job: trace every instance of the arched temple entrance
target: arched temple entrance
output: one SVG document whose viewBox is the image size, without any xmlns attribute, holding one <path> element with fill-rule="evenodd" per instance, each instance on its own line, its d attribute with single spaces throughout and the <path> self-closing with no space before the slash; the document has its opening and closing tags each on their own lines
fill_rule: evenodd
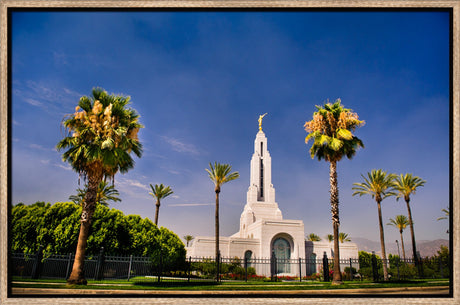
<svg viewBox="0 0 460 305">
<path fill-rule="evenodd" d="M 251 250 L 247 250 L 244 255 L 245 261 L 247 261 L 247 267 L 250 267 L 251 265 L 252 254 L 253 254 Z"/>
<path fill-rule="evenodd" d="M 275 236 L 272 243 L 272 254 L 274 254 L 276 258 L 276 274 L 283 273 L 290 273 L 290 264 L 291 252 L 292 250 L 290 241 L 288 240 L 288 236 L 282 235 L 284 236 Z"/>
</svg>

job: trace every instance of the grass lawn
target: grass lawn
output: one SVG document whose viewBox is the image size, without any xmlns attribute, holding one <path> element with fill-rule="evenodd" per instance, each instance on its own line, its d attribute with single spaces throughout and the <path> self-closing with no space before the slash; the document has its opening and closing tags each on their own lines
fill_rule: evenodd
<svg viewBox="0 0 460 305">
<path fill-rule="evenodd" d="M 65 280 L 44 280 L 46 279 L 34 280 L 17 278 L 13 278 L 12 287 L 31 288 L 41 288 L 66 289 L 70 288 L 77 289 L 104 289 L 127 290 L 180 290 L 184 291 L 195 290 L 200 290 L 204 291 L 209 290 L 232 291 L 243 290 L 287 290 L 312 290 L 335 289 L 383 288 L 418 287 L 449 286 L 449 279 L 425 279 L 396 282 L 389 282 L 385 283 L 381 282 L 376 283 L 368 281 L 345 281 L 343 285 L 333 285 L 329 282 L 274 282 L 252 281 L 248 282 L 240 281 L 225 281 L 218 284 L 216 283 L 204 281 L 180 282 L 176 281 L 172 282 L 158 282 L 152 278 L 134 278 L 129 281 L 125 280 L 113 280 L 95 281 L 89 280 L 87 285 L 74 285 L 70 286 L 66 284 Z"/>
</svg>

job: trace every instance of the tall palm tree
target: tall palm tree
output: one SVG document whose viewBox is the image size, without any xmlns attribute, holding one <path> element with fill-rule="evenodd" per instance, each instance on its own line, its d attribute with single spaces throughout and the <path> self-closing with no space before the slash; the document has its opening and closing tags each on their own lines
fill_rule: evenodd
<svg viewBox="0 0 460 305">
<path fill-rule="evenodd" d="M 400 234 L 402 249 L 403 254 L 403 258 L 405 261 L 405 250 L 403 238 L 403 230 L 409 225 L 409 221 L 407 217 L 404 215 L 397 215 L 395 218 L 395 219 L 390 218 L 390 222 L 386 225 L 391 225 L 395 227 L 399 230 Z"/>
<path fill-rule="evenodd" d="M 205 169 L 208 173 L 210 178 L 215 186 L 215 195 L 216 193 L 215 202 L 216 202 L 215 207 L 215 251 L 216 261 L 219 256 L 219 195 L 223 184 L 236 179 L 240 177 L 238 172 L 231 172 L 231 166 L 227 164 L 221 164 L 214 161 L 214 166 L 209 162 L 210 169 Z"/>
<path fill-rule="evenodd" d="M 194 239 L 194 236 L 190 235 L 186 235 L 183 237 L 186 241 L 186 246 L 188 247 L 190 242 Z"/>
<path fill-rule="evenodd" d="M 151 183 L 150 186 L 152 190 L 153 191 L 148 193 L 157 199 L 156 200 L 155 221 L 155 225 L 158 225 L 158 220 L 160 204 L 160 200 L 172 194 L 173 194 L 173 192 L 170 188 L 170 186 L 165 187 L 163 184 L 158 185 L 157 183 L 154 188 Z"/>
<path fill-rule="evenodd" d="M 345 109 L 341 104 L 341 100 L 338 98 L 334 104 L 327 103 L 322 106 L 316 106 L 317 110 L 313 115 L 313 119 L 305 123 L 304 127 L 308 134 L 305 140 L 306 144 L 311 139 L 313 139 L 313 143 L 310 149 L 310 154 L 312 158 L 323 159 L 330 164 L 330 199 L 334 240 L 334 267 L 333 284 L 342 284 L 342 278 L 340 270 L 340 262 L 338 238 L 340 221 L 339 220 L 339 204 L 337 174 L 337 164 L 345 155 L 349 160 L 354 156 L 358 148 L 364 146 L 361 140 L 353 135 L 352 131 L 365 123 L 358 119 L 358 115 L 349 109 Z"/>
<path fill-rule="evenodd" d="M 378 170 L 373 170 L 365 176 L 361 175 L 364 180 L 364 183 L 354 183 L 352 189 L 356 191 L 351 195 L 359 195 L 361 196 L 366 194 L 371 195 L 373 199 L 377 202 L 379 222 L 380 236 L 381 248 L 382 252 L 383 264 L 384 280 L 388 282 L 388 274 L 386 258 L 383 223 L 382 220 L 381 204 L 382 200 L 390 196 L 397 195 L 394 191 L 394 184 L 395 174 L 388 174 L 380 169 Z"/>
<path fill-rule="evenodd" d="M 414 229 L 414 225 L 410 205 L 410 195 L 415 193 L 417 188 L 422 186 L 427 182 L 420 178 L 411 174 L 404 174 L 406 175 L 401 174 L 395 178 L 395 189 L 398 191 L 397 200 L 402 197 L 403 197 L 406 203 L 408 214 L 411 235 L 412 247 L 413 256 L 414 262 L 418 265 L 415 236 Z"/>
<path fill-rule="evenodd" d="M 340 232 L 339 235 L 339 239 L 340 243 L 349 242 L 351 242 L 351 238 L 349 237 L 347 233 Z"/>
<path fill-rule="evenodd" d="M 96 204 L 100 204 L 104 206 L 108 206 L 109 201 L 119 202 L 122 200 L 118 197 L 119 193 L 114 187 L 114 185 L 110 185 L 105 181 L 101 181 L 98 186 L 96 200 Z M 70 200 L 79 205 L 83 206 L 84 201 L 88 186 L 86 184 L 84 189 L 77 188 L 77 195 L 73 195 L 69 196 L 69 200 Z"/>
<path fill-rule="evenodd" d="M 307 239 L 310 241 L 321 241 L 321 238 L 317 235 L 313 233 L 309 234 Z"/>
<path fill-rule="evenodd" d="M 328 234 L 327 236 L 327 240 L 330 242 L 332 242 L 334 239 L 334 235 L 332 234 Z"/>
<path fill-rule="evenodd" d="M 137 137 L 139 129 L 143 127 L 138 121 L 139 117 L 135 110 L 127 107 L 130 101 L 129 97 L 110 95 L 101 88 L 94 88 L 90 97 L 86 96 L 81 97 L 74 113 L 65 117 L 62 122 L 66 132 L 65 136 L 57 145 L 57 151 L 65 150 L 62 156 L 63 161 L 68 162 L 77 173 L 87 181 L 87 186 L 82 209 L 80 232 L 72 271 L 67 282 L 71 284 L 86 284 L 83 268 L 87 242 L 90 230 L 93 215 L 96 207 L 98 186 L 105 178 L 111 178 L 114 182 L 114 177 L 117 172 L 125 173 L 135 165 L 131 153 L 139 157 L 142 153 L 142 146 Z"/>
</svg>

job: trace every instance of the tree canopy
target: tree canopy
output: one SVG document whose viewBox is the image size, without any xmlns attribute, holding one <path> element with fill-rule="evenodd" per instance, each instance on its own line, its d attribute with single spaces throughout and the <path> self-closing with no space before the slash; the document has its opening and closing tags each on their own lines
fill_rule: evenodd
<svg viewBox="0 0 460 305">
<path fill-rule="evenodd" d="M 162 254 L 169 261 L 175 263 L 185 260 L 185 245 L 175 233 L 163 227 L 159 228 L 148 218 L 143 219 L 137 215 L 125 215 L 119 210 L 98 205 L 93 216 L 93 223 L 88 241 L 88 254 L 98 254 L 102 246 L 106 254 L 121 255 L 153 256 L 162 249 Z M 18 204 L 12 207 L 12 252 L 36 253 L 40 244 L 44 247 L 45 254 L 66 254 L 74 252 L 77 245 L 82 207 L 72 202 L 58 202 L 52 205 L 49 203 L 37 202 L 31 205 Z"/>
</svg>

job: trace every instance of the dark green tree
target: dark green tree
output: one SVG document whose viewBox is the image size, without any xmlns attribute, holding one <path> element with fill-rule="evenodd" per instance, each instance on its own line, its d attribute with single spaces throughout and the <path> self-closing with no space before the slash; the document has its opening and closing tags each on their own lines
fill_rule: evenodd
<svg viewBox="0 0 460 305">
<path fill-rule="evenodd" d="M 91 255 L 97 255 L 103 246 L 106 254 L 121 255 L 150 256 L 160 253 L 159 247 L 162 246 L 162 253 L 166 261 L 171 261 L 173 266 L 179 266 L 185 257 L 185 247 L 176 234 L 165 228 L 159 228 L 148 218 L 143 219 L 137 215 L 125 215 L 119 210 L 100 205 L 96 208 L 93 218 L 93 223 L 90 236 L 88 240 L 87 253 Z M 81 206 L 75 204 L 71 202 L 59 202 L 52 205 L 41 202 L 31 205 L 18 204 L 12 208 L 12 251 L 32 254 L 36 252 L 40 244 L 44 247 L 45 257 L 50 254 L 67 254 L 75 251 L 80 225 Z"/>
</svg>

